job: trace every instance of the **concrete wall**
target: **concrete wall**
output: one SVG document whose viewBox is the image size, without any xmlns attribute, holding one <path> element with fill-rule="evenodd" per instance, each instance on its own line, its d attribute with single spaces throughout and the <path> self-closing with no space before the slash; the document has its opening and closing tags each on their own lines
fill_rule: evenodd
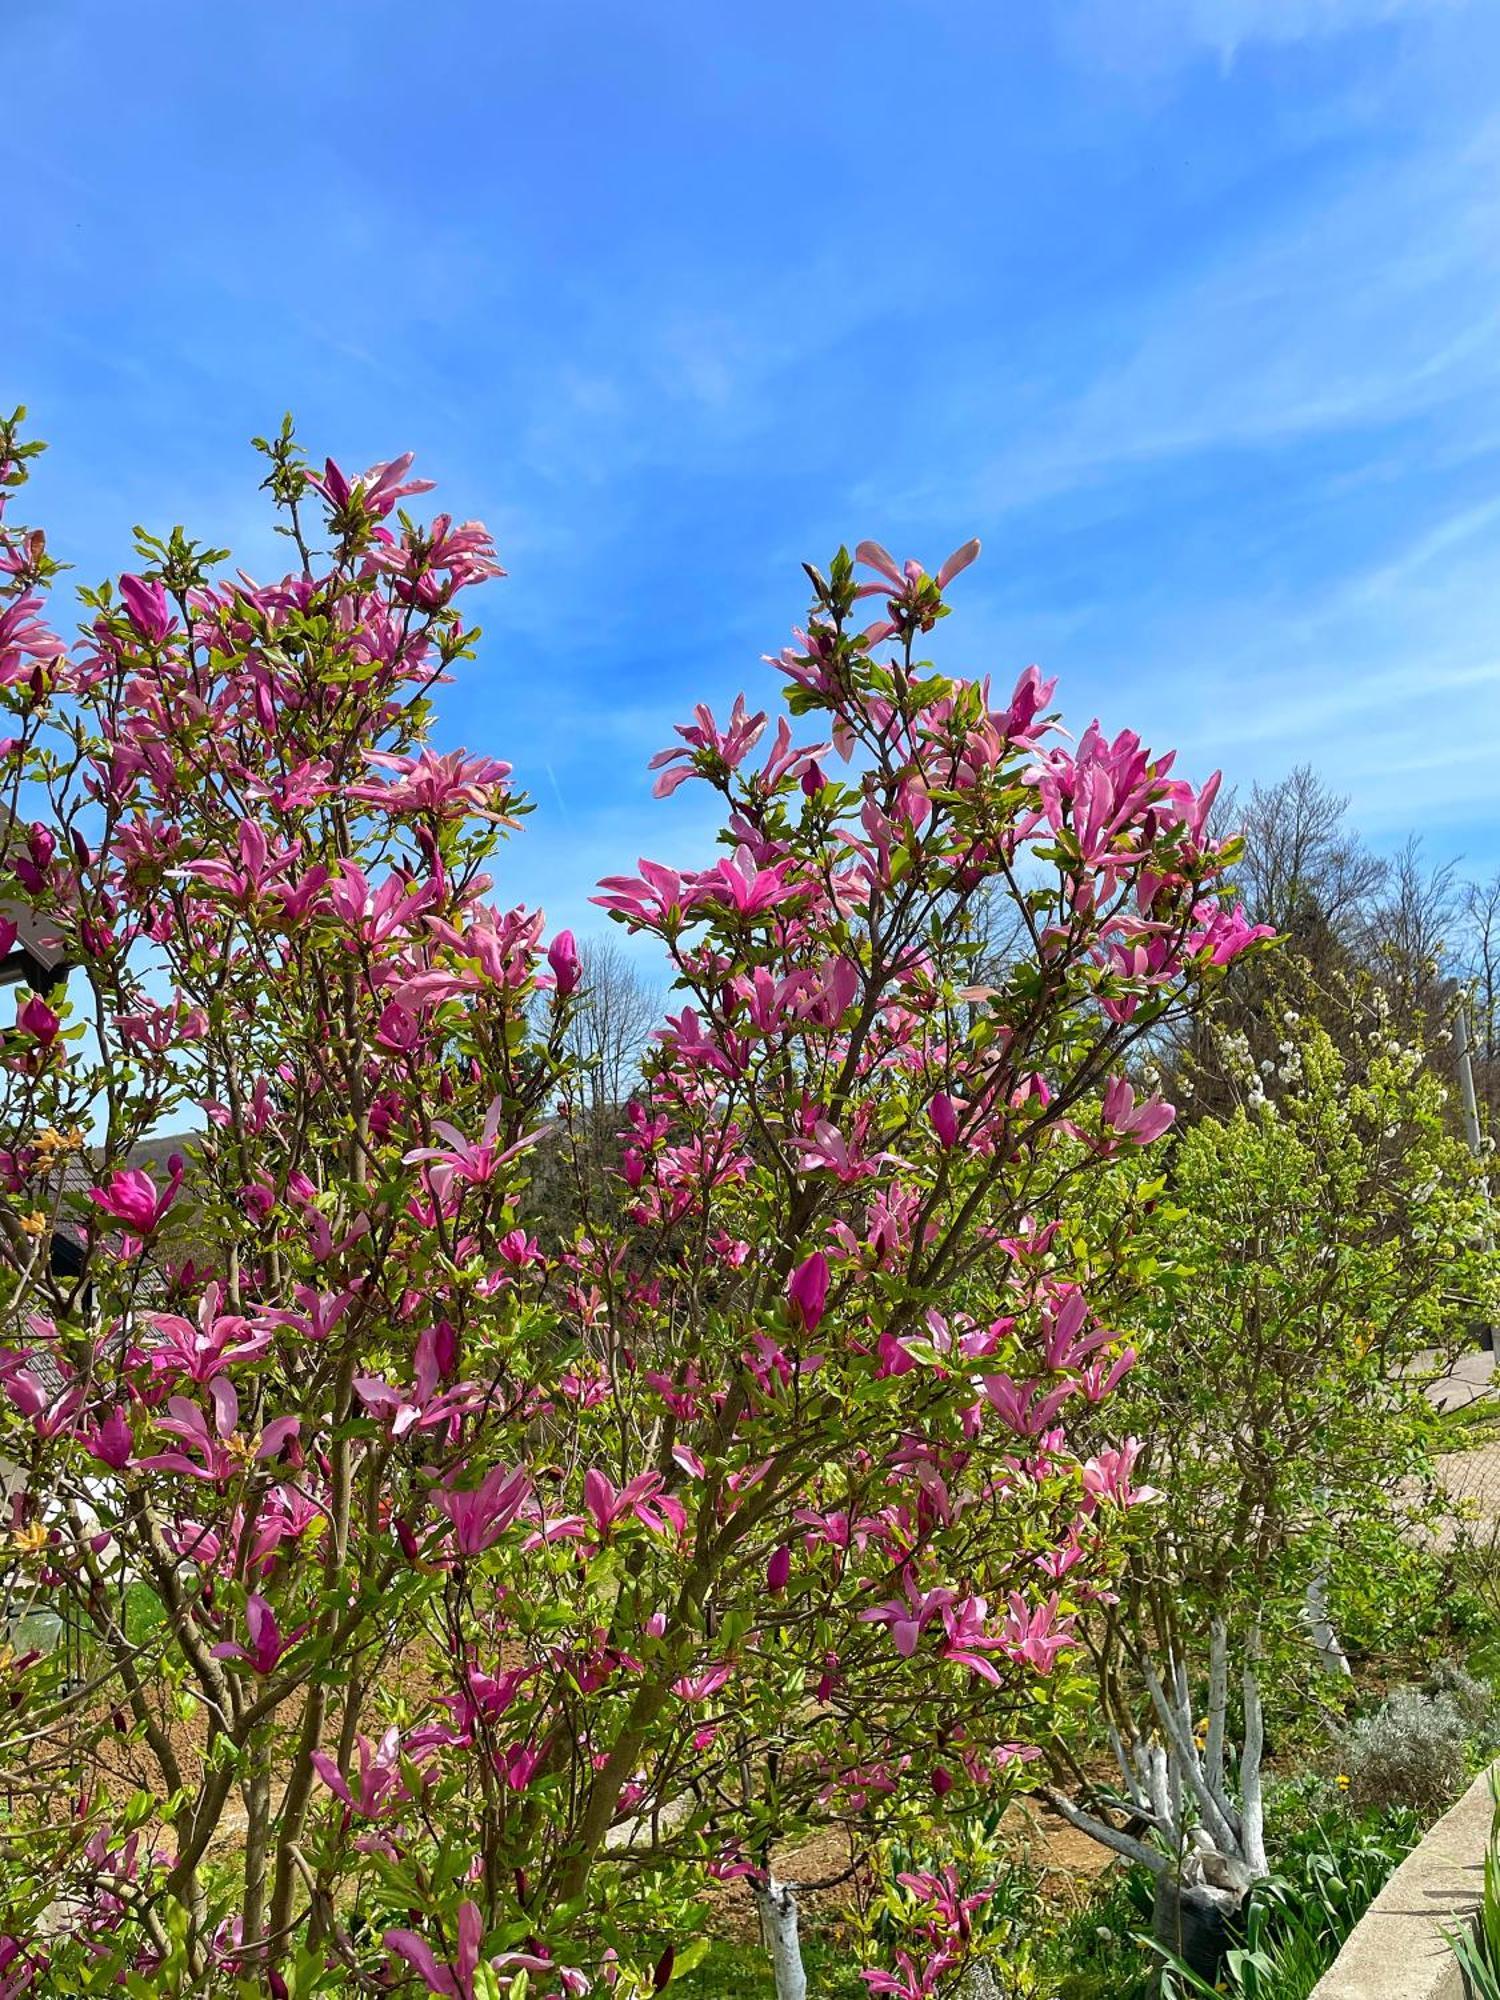
<svg viewBox="0 0 1500 2000">
<path fill-rule="evenodd" d="M 1494 1812 L 1489 1774 L 1482 1775 L 1401 1864 L 1348 1939 L 1335 1964 L 1314 1989 L 1311 2000 L 1464 2000 L 1463 1981 L 1443 1933 L 1460 1927 L 1479 1903 L 1483 1885 L 1483 1865 Z"/>
</svg>

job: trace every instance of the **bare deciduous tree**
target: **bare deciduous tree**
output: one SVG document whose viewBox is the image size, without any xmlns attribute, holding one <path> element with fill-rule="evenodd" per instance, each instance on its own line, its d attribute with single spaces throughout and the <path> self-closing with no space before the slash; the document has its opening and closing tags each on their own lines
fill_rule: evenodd
<svg viewBox="0 0 1500 2000">
<path fill-rule="evenodd" d="M 599 1118 L 613 1118 L 633 1091 L 653 1028 L 660 1019 L 661 991 L 641 973 L 638 960 L 612 940 L 590 940 L 580 947 L 583 966 L 581 997 L 571 1028 L 571 1050 L 583 1068 L 592 1112 Z"/>
</svg>

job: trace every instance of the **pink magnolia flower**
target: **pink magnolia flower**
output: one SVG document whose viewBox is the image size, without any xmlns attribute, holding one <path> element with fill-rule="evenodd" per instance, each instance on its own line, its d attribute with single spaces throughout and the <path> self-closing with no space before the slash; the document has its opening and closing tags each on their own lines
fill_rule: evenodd
<svg viewBox="0 0 1500 2000">
<path fill-rule="evenodd" d="M 49 1048 L 56 1041 L 61 1025 L 59 1015 L 38 995 L 32 994 L 17 1009 L 17 1026 L 23 1032 L 33 1037 L 42 1048 Z"/>
<path fill-rule="evenodd" d="M 90 1430 L 79 1432 L 80 1441 L 96 1460 L 114 1470 L 123 1470 L 131 1461 L 134 1449 L 134 1439 L 124 1406 L 114 1405 L 104 1419 Z"/>
<path fill-rule="evenodd" d="M 652 756 L 648 769 L 662 772 L 652 789 L 657 798 L 669 796 L 686 780 L 736 768 L 757 742 L 768 720 L 764 710 L 750 716 L 742 693 L 736 696 L 728 726 L 721 732 L 710 709 L 704 704 L 695 705 L 695 724 L 674 726 L 685 747 L 664 749 Z"/>
<path fill-rule="evenodd" d="M 203 1010 L 187 1007 L 180 1002 L 170 1006 L 144 1006 L 136 1014 L 116 1015 L 116 1025 L 123 1040 L 135 1048 L 159 1055 L 169 1053 L 180 1044 L 201 1039 L 208 1029 L 208 1016 Z"/>
<path fill-rule="evenodd" d="M 584 1505 L 602 1538 L 620 1521 L 633 1516 L 653 1533 L 665 1533 L 669 1527 L 681 1535 L 686 1529 L 686 1516 L 682 1503 L 664 1490 L 662 1474 L 653 1471 L 639 1474 L 618 1491 L 607 1476 L 593 1467 L 584 1476 Z"/>
<path fill-rule="evenodd" d="M 1155 1488 L 1132 1485 L 1134 1467 L 1143 1447 L 1141 1440 L 1131 1437 L 1122 1446 L 1103 1449 L 1085 1463 L 1082 1469 L 1082 1482 L 1086 1493 L 1085 1511 L 1091 1514 L 1100 1503 L 1108 1503 L 1124 1508 L 1149 1503 L 1161 1497 Z"/>
<path fill-rule="evenodd" d="M 565 930 L 557 934 L 547 952 L 547 960 L 556 981 L 556 990 L 560 998 L 567 998 L 578 987 L 582 970 L 576 943 L 571 930 Z"/>
<path fill-rule="evenodd" d="M 42 610 L 44 599 L 28 591 L 0 608 L 0 685 L 13 686 L 65 657 L 67 649 L 62 640 L 36 615 Z"/>
<path fill-rule="evenodd" d="M 689 878 L 693 904 L 720 905 L 745 918 L 760 915 L 806 897 L 808 887 L 789 879 L 794 865 L 790 859 L 762 868 L 748 843 L 741 842 L 731 860 L 723 860 Z"/>
<path fill-rule="evenodd" d="M 273 889 L 280 888 L 302 854 L 299 841 L 272 849 L 260 824 L 248 818 L 239 827 L 237 861 L 215 858 L 204 858 L 184 864 L 181 874 L 222 891 L 238 902 L 253 904 L 269 896 Z"/>
<path fill-rule="evenodd" d="M 603 878 L 598 886 L 607 893 L 590 898 L 591 903 L 624 917 L 630 929 L 668 927 L 681 918 L 685 905 L 683 877 L 669 867 L 641 858 L 638 862 L 640 877 L 614 876 Z"/>
<path fill-rule="evenodd" d="M 295 1289 L 296 1310 L 277 1309 L 261 1314 L 260 1324 L 285 1328 L 303 1339 L 320 1342 L 330 1336 L 359 1296 L 355 1289 L 346 1289 L 325 1295 L 308 1286 L 298 1284 Z"/>
<path fill-rule="evenodd" d="M 338 509 L 346 508 L 352 497 L 357 496 L 368 514 L 377 519 L 384 519 L 401 498 L 434 490 L 434 482 L 426 479 L 408 479 L 407 475 L 414 461 L 414 454 L 409 452 L 390 462 L 375 465 L 363 474 L 351 479 L 329 457 L 322 476 L 313 475 L 310 482 Z"/>
<path fill-rule="evenodd" d="M 957 1143 L 959 1124 L 959 1109 L 953 1098 L 946 1092 L 939 1092 L 934 1094 L 928 1105 L 928 1115 L 939 1144 L 945 1149 L 951 1150 Z"/>
<path fill-rule="evenodd" d="M 33 1983 L 45 1973 L 50 1962 L 47 1954 L 34 1942 L 28 1950 L 12 1934 L 0 1934 L 0 2000 L 22 2000 L 22 1996 L 38 1990 Z"/>
<path fill-rule="evenodd" d="M 246 1599 L 246 1626 L 249 1639 L 249 1647 L 230 1642 L 221 1643 L 212 1649 L 214 1658 L 243 1660 L 258 1674 L 263 1676 L 272 1672 L 289 1646 L 295 1642 L 305 1627 L 300 1628 L 285 1640 L 273 1611 L 266 1599 L 253 1591 Z"/>
<path fill-rule="evenodd" d="M 685 1702 L 696 1703 L 705 1700 L 723 1689 L 733 1677 L 734 1668 L 731 1662 L 721 1662 L 699 1672 L 680 1677 L 672 1685 L 672 1692 Z"/>
<path fill-rule="evenodd" d="M 898 1873 L 897 1881 L 928 1908 L 927 1914 L 946 1931 L 966 1937 L 973 1915 L 990 1901 L 994 1893 L 993 1889 L 982 1889 L 968 1896 L 963 1895 L 957 1870 L 950 1864 L 940 1871 L 920 1870 Z"/>
<path fill-rule="evenodd" d="M 669 1050 L 678 1063 L 686 1066 L 710 1068 L 726 1076 L 742 1074 L 747 1064 L 749 1045 L 742 1038 L 722 1035 L 704 1024 L 696 1009 L 685 1006 L 679 1015 L 667 1014 L 664 1027 L 653 1031 L 654 1038 Z"/>
<path fill-rule="evenodd" d="M 1052 1386 L 1035 1383 L 1017 1384 L 1006 1373 L 982 1377 L 983 1391 L 991 1406 L 1017 1436 L 1034 1437 L 1047 1430 L 1064 1403 L 1078 1386 L 1071 1380 Z"/>
<path fill-rule="evenodd" d="M 890 2000 L 930 2000 L 945 1989 L 949 1975 L 959 1963 L 958 1954 L 940 1947 L 929 1956 L 920 1971 L 911 1954 L 903 1948 L 893 1954 L 894 1971 L 871 1968 L 862 1969 L 860 1975 L 872 1995 L 890 1996 Z"/>
<path fill-rule="evenodd" d="M 863 540 L 856 546 L 855 561 L 878 572 L 884 582 L 861 585 L 857 595 L 891 594 L 901 599 L 909 595 L 926 579 L 927 574 L 919 563 L 910 559 L 900 566 L 882 545 L 872 540 Z M 977 538 L 967 542 L 945 559 L 934 579 L 939 590 L 976 560 L 982 546 Z"/>
<path fill-rule="evenodd" d="M 1044 680 L 1035 664 L 1027 667 L 1018 679 L 1007 711 L 998 719 L 1004 736 L 1011 742 L 1030 742 L 1041 732 L 1034 725 L 1036 717 L 1041 714 L 1054 695 L 1057 684 L 1056 679 Z"/>
<path fill-rule="evenodd" d="M 1029 1607 L 1017 1593 L 1009 1599 L 1009 1611 L 1000 1635 L 1002 1642 L 1010 1656 L 1044 1675 L 1050 1673 L 1059 1653 L 1076 1646 L 1077 1640 L 1069 1620 L 1059 1617 L 1057 1596 L 1053 1596 L 1040 1606 Z"/>
<path fill-rule="evenodd" d="M 222 1290 L 216 1282 L 206 1287 L 195 1322 L 174 1314 L 151 1313 L 144 1316 L 146 1324 L 158 1338 L 149 1346 L 150 1365 L 154 1373 L 175 1378 L 184 1376 L 198 1384 L 206 1384 L 227 1368 L 262 1357 L 270 1347 L 272 1336 L 269 1324 L 254 1325 L 244 1316 L 221 1312 Z"/>
<path fill-rule="evenodd" d="M 323 1751 L 313 1752 L 311 1760 L 323 1784 L 353 1812 L 370 1821 L 384 1817 L 409 1796 L 401 1770 L 401 1740 L 399 1730 L 392 1724 L 375 1748 L 361 1732 L 356 1739 L 359 1761 L 357 1791 L 352 1794 L 348 1783 L 331 1757 Z"/>
<path fill-rule="evenodd" d="M 179 1193 L 185 1170 L 180 1160 L 173 1167 L 168 1187 L 159 1193 L 150 1173 L 138 1168 L 117 1169 L 105 1187 L 89 1190 L 88 1199 L 104 1213 L 124 1226 L 132 1236 L 144 1239 L 155 1233 Z"/>
<path fill-rule="evenodd" d="M 824 1314 L 829 1288 L 829 1268 L 826 1256 L 821 1252 L 814 1252 L 791 1274 L 787 1284 L 788 1301 L 805 1331 L 810 1334 L 815 1331 Z"/>
<path fill-rule="evenodd" d="M 415 757 L 372 751 L 366 753 L 366 762 L 395 774 L 393 782 L 350 785 L 348 795 L 386 811 L 421 811 L 443 817 L 502 817 L 498 799 L 512 771 L 511 764 L 455 751 L 441 757 L 426 747 Z"/>
<path fill-rule="evenodd" d="M 213 1416 L 212 1427 L 199 1404 L 182 1395 L 168 1398 L 166 1415 L 157 1419 L 158 1428 L 179 1440 L 185 1449 L 156 1454 L 137 1461 L 143 1467 L 180 1473 L 208 1484 L 225 1484 L 241 1471 L 246 1454 L 258 1463 L 272 1463 L 284 1456 L 295 1456 L 295 1442 L 300 1431 L 300 1419 L 284 1416 L 267 1425 L 250 1452 L 229 1447 L 236 1438 L 240 1404 L 235 1386 L 227 1375 L 219 1374 L 208 1384 Z"/>
<path fill-rule="evenodd" d="M 1113 1391 L 1123 1377 L 1135 1364 L 1137 1358 L 1136 1349 L 1127 1345 L 1107 1368 L 1102 1361 L 1092 1362 L 1081 1374 L 1079 1386 L 1087 1401 L 1097 1404 Z"/>
<path fill-rule="evenodd" d="M 434 1503 L 452 1524 L 455 1545 L 462 1556 L 474 1556 L 491 1547 L 519 1513 L 533 1491 L 530 1475 L 522 1468 L 511 1470 L 495 1465 L 475 1489 L 439 1489 L 434 1495 Z"/>
<path fill-rule="evenodd" d="M 1041 1317 L 1043 1329 L 1047 1336 L 1045 1355 L 1047 1367 L 1055 1372 L 1077 1367 L 1114 1337 L 1106 1330 L 1095 1326 L 1091 1332 L 1083 1331 L 1089 1323 L 1087 1302 L 1081 1289 L 1073 1284 L 1057 1287 L 1053 1296 L 1043 1307 Z"/>
<path fill-rule="evenodd" d="M 393 998 L 385 1006 L 376 1029 L 375 1038 L 378 1045 L 400 1054 L 408 1054 L 416 1049 L 421 1039 L 421 1032 L 417 1017 Z"/>
<path fill-rule="evenodd" d="M 824 781 L 817 761 L 833 747 L 829 741 L 799 746 L 793 744 L 790 726 L 785 716 L 778 718 L 776 737 L 763 765 L 755 780 L 756 789 L 764 794 L 773 791 L 786 780 L 801 779 L 805 795 L 815 795 Z"/>
<path fill-rule="evenodd" d="M 910 1658 L 915 1652 L 924 1626 L 941 1617 L 944 1609 L 953 1602 L 955 1593 L 945 1585 L 921 1593 L 909 1575 L 903 1579 L 904 1598 L 893 1599 L 859 1613 L 860 1621 L 884 1624 L 889 1627 L 897 1652 L 904 1658 Z"/>
<path fill-rule="evenodd" d="M 356 930 L 372 945 L 382 945 L 409 933 L 436 898 L 437 891 L 431 882 L 415 882 L 393 872 L 373 891 L 362 869 L 347 859 L 340 864 L 339 872 L 330 878 L 327 895 L 330 908 L 339 919 Z M 453 933 L 455 946 L 465 941 L 464 934 Z"/>
<path fill-rule="evenodd" d="M 416 1148 L 403 1155 L 405 1163 L 438 1163 L 428 1167 L 428 1178 L 439 1197 L 445 1199 L 453 1183 L 484 1184 L 493 1179 L 503 1166 L 538 1143 L 545 1135 L 545 1127 L 526 1134 L 509 1147 L 498 1147 L 499 1129 L 506 1110 L 504 1098 L 498 1095 L 491 1101 L 479 1141 L 470 1141 L 448 1121 L 434 1121 L 434 1130 L 447 1142 L 445 1146 Z"/>
<path fill-rule="evenodd" d="M 1000 1675 L 985 1655 L 1004 1648 L 1005 1642 L 1002 1636 L 987 1629 L 988 1605 L 983 1597 L 969 1595 L 957 1598 L 943 1607 L 941 1615 L 943 1635 L 939 1650 L 942 1657 L 965 1666 L 978 1677 L 993 1685 L 1000 1685 Z"/>
<path fill-rule="evenodd" d="M 801 1156 L 801 1172 L 830 1171 L 841 1182 L 846 1183 L 877 1174 L 883 1164 L 906 1165 L 899 1157 L 887 1151 L 866 1155 L 861 1151 L 858 1141 L 847 1139 L 829 1119 L 821 1118 L 816 1120 L 811 1137 L 794 1137 L 790 1143 Z"/>
<path fill-rule="evenodd" d="M 306 1463 L 301 1446 L 301 1419 L 293 1415 L 284 1415 L 267 1422 L 256 1440 L 255 1459 L 258 1464 L 282 1464 L 298 1470 Z"/>
<path fill-rule="evenodd" d="M 1156 1095 L 1137 1104 L 1132 1086 L 1121 1076 L 1111 1080 L 1104 1093 L 1102 1111 L 1104 1125 L 1137 1145 L 1145 1146 L 1161 1136 L 1172 1124 L 1176 1115 L 1175 1108 Z"/>
<path fill-rule="evenodd" d="M 474 1976 L 478 1966 L 484 1927 L 480 1911 L 474 1903 L 466 1900 L 460 1905 L 457 1917 L 457 1950 L 454 1960 L 441 1965 L 429 1945 L 412 1930 L 396 1927 L 385 1932 L 382 1940 L 386 1948 L 405 1960 L 427 1983 L 430 1995 L 441 1996 L 441 2000 L 475 2000 Z"/>
<path fill-rule="evenodd" d="M 84 1391 L 79 1383 L 67 1383 L 58 1391 L 47 1386 L 35 1369 L 25 1364 L 31 1357 L 0 1353 L 0 1385 L 17 1411 L 32 1423 L 37 1434 L 44 1438 L 58 1435 L 69 1429 L 82 1401 Z"/>
<path fill-rule="evenodd" d="M 1218 904 L 1194 912 L 1203 926 L 1186 942 L 1188 955 L 1201 957 L 1214 966 L 1226 965 L 1254 944 L 1277 935 L 1273 926 L 1265 923 L 1251 926 L 1241 906 L 1228 911 Z"/>
<path fill-rule="evenodd" d="M 160 644 L 172 627 L 173 613 L 162 582 L 131 575 L 122 575 L 119 580 L 120 593 L 128 618 L 138 634 L 150 644 Z"/>
<path fill-rule="evenodd" d="M 367 557 L 372 566 L 394 574 L 397 600 L 432 612 L 447 603 L 457 590 L 506 573 L 495 559 L 493 541 L 481 522 L 469 521 L 455 525 L 448 514 L 438 514 L 427 528 L 404 533 L 399 541 L 389 537 L 376 540 Z"/>
<path fill-rule="evenodd" d="M 497 1765 L 508 1790 L 518 1794 L 524 1792 L 529 1786 L 541 1762 L 542 1748 L 522 1743 L 516 1743 L 509 1746 L 497 1760 Z M 585 1692 L 590 1691 L 585 1683 Z"/>
</svg>

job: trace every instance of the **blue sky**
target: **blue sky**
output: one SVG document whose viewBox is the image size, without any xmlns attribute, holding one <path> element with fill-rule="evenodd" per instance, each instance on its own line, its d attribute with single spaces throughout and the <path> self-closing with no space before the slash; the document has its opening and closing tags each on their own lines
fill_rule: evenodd
<svg viewBox="0 0 1500 2000">
<path fill-rule="evenodd" d="M 1128 725 L 1242 784 L 1314 759 L 1382 844 L 1420 828 L 1433 855 L 1500 864 L 1494 797 L 1500 718 L 1500 13 L 1490 0 L 761 0 L 753 9 L 673 0 L 368 0 L 205 6 L 198 0 L 8 0 L 0 17 L 8 293 L 0 322 L 0 397 L 25 401 L 51 446 L 29 508 L 88 580 L 127 560 L 129 526 L 183 521 L 263 573 L 272 565 L 247 438 L 293 408 L 308 447 L 356 467 L 412 447 L 454 511 L 490 523 L 511 576 L 487 594 L 483 661 L 444 697 L 443 739 L 509 757 L 538 802 L 504 887 L 587 929 L 592 881 L 644 852 L 679 861 L 700 855 L 709 825 L 697 787 L 653 805 L 644 764 L 695 700 L 775 693 L 760 659 L 803 610 L 798 562 L 869 534 L 932 564 L 973 532 L 986 543 L 944 636 L 944 663 L 1009 679 L 1032 658 L 1059 675 L 1069 721 Z"/>
</svg>

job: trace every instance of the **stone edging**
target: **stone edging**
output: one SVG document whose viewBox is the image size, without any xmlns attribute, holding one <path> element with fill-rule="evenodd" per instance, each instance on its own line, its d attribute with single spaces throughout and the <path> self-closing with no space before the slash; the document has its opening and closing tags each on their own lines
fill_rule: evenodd
<svg viewBox="0 0 1500 2000">
<path fill-rule="evenodd" d="M 1395 1871 L 1346 1942 L 1335 1963 L 1315 1987 L 1309 2000 L 1463 2000 L 1463 1980 L 1443 1932 L 1457 1928 L 1477 1906 L 1483 1889 L 1483 1867 L 1494 1811 L 1488 1772 L 1480 1776 Z"/>
</svg>

